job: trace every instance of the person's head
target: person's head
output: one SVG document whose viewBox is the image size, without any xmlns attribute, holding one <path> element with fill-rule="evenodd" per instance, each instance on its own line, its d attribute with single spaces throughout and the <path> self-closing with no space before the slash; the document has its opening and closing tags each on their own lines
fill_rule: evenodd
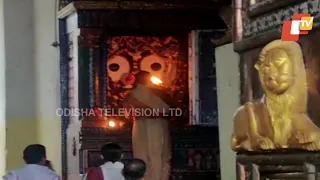
<svg viewBox="0 0 320 180">
<path fill-rule="evenodd" d="M 126 163 L 123 170 L 123 176 L 124 176 L 126 180 L 139 180 L 143 178 L 146 171 L 146 164 L 143 160 L 139 159 L 133 159 Z"/>
<path fill-rule="evenodd" d="M 33 144 L 26 147 L 23 152 L 23 158 L 26 164 L 38 164 L 45 165 L 46 163 L 46 150 L 44 146 L 39 144 Z"/>
<path fill-rule="evenodd" d="M 137 73 L 135 79 L 136 77 L 136 84 L 147 85 L 145 86 L 152 85 L 151 81 L 151 77 L 152 77 L 150 73 L 146 71 L 139 71 L 141 72 Z"/>
<path fill-rule="evenodd" d="M 114 143 L 108 143 L 101 148 L 101 153 L 105 162 L 113 162 L 113 163 L 121 160 L 122 156 L 122 149 L 118 144 Z"/>
</svg>

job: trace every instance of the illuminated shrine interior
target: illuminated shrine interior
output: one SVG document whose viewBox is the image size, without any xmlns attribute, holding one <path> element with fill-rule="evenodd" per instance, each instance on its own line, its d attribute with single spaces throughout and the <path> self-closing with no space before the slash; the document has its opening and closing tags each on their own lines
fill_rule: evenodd
<svg viewBox="0 0 320 180">
<path fill-rule="evenodd" d="M 71 169 L 78 169 L 80 174 L 84 174 L 87 168 L 101 165 L 100 150 L 101 146 L 108 142 L 116 142 L 124 148 L 124 160 L 132 158 L 132 152 L 131 139 L 133 118 L 129 116 L 119 115 L 125 98 L 135 86 L 136 75 L 141 71 L 147 71 L 153 76 L 154 84 L 160 84 L 166 93 L 170 95 L 174 104 L 183 112 L 178 116 L 169 116 L 170 132 L 172 149 L 171 168 L 171 180 L 181 179 L 186 180 L 198 178 L 202 180 L 220 179 L 218 130 L 217 101 L 215 69 L 215 46 L 231 42 L 230 29 L 230 21 L 226 21 L 220 12 L 220 8 L 230 8 L 231 1 L 219 1 L 199 0 L 195 6 L 193 2 L 175 0 L 171 1 L 162 0 L 161 4 L 150 0 L 144 3 L 137 1 L 89 1 L 61 2 L 60 35 L 60 44 L 61 57 L 69 60 L 65 65 L 66 71 L 62 72 L 61 76 L 67 79 L 65 86 L 69 92 L 64 94 L 65 104 L 68 108 L 93 109 L 93 113 L 82 114 L 81 118 L 69 117 L 65 126 L 66 131 L 65 145 L 65 159 L 64 176 L 70 176 Z M 76 19 L 63 11 L 71 7 L 75 9 Z M 68 30 L 70 21 L 77 25 L 77 30 Z M 81 127 L 76 127 L 77 122 L 81 122 Z M 79 160 L 72 160 L 75 156 Z M 74 162 L 79 162 L 75 166 Z"/>
</svg>

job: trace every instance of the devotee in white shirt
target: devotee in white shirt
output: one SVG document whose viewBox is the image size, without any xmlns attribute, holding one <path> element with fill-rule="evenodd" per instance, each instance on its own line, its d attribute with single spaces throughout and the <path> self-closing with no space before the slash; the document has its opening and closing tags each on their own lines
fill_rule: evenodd
<svg viewBox="0 0 320 180">
<path fill-rule="evenodd" d="M 122 157 L 122 149 L 118 144 L 112 143 L 108 143 L 101 148 L 101 152 L 103 159 L 105 163 L 99 167 L 97 168 L 93 168 L 89 169 L 87 173 L 84 177 L 84 180 L 124 180 L 122 173 L 123 167 L 124 169 L 124 164 L 120 162 L 120 161 Z"/>
<path fill-rule="evenodd" d="M 35 144 L 27 146 L 23 152 L 23 157 L 26 164 L 23 168 L 13 170 L 3 177 L 4 180 L 60 180 L 60 177 L 53 171 L 49 169 L 46 165 L 46 150 L 44 146 L 39 144 Z"/>
</svg>

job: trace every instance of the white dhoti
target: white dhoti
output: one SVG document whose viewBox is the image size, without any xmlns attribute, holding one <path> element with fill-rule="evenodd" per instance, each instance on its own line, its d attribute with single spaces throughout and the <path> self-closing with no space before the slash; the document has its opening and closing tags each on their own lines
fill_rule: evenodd
<svg viewBox="0 0 320 180">
<path fill-rule="evenodd" d="M 160 117 L 136 117 L 136 121 L 135 119 L 132 132 L 132 141 L 134 158 L 142 159 L 146 162 L 147 166 L 147 171 L 144 180 L 169 180 L 170 174 L 171 145 L 169 127 L 169 123 L 167 118 L 159 116 Z M 136 89 L 132 91 L 130 97 L 127 98 L 127 102 L 137 108 L 142 104 L 141 107 L 146 107 L 158 109 L 162 111 L 165 110 L 165 111 L 169 109 L 169 105 L 147 88 L 140 85 Z"/>
<path fill-rule="evenodd" d="M 138 158 L 144 160 L 148 166 L 146 174 L 144 180 L 168 180 L 170 175 L 171 146 L 170 135 L 168 124 L 168 120 L 165 118 L 139 118 L 134 122 L 132 134 L 132 141 L 134 158 Z"/>
</svg>

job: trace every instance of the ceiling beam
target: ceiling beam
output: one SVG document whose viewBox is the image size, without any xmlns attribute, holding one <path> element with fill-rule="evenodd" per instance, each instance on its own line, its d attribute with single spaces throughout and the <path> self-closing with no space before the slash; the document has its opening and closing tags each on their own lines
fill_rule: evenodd
<svg viewBox="0 0 320 180">
<path fill-rule="evenodd" d="M 68 5 L 64 4 L 65 5 L 62 9 L 68 6 L 72 6 L 73 7 L 77 10 L 209 10 L 207 11 L 215 10 L 219 9 L 226 1 L 208 1 L 210 2 L 204 1 L 198 1 L 197 3 L 185 1 L 183 2 L 159 2 L 137 1 L 118 1 L 114 2 L 94 1 L 77 1 L 75 2 L 69 3 Z"/>
</svg>

